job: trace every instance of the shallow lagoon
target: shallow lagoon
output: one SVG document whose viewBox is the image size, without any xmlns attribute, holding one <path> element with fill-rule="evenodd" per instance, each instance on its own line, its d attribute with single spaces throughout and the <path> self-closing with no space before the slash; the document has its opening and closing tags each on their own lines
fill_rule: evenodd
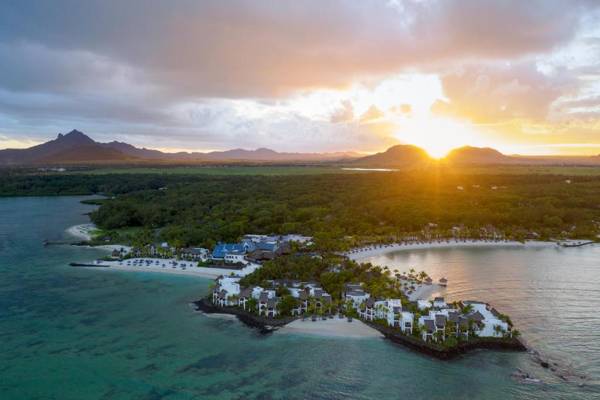
<svg viewBox="0 0 600 400">
<path fill-rule="evenodd" d="M 321 338 L 287 335 L 260 336 L 236 321 L 208 317 L 194 313 L 187 303 L 207 292 L 208 279 L 143 273 L 68 268 L 69 261 L 86 261 L 102 253 L 97 250 L 66 246 L 42 247 L 43 239 L 61 239 L 67 227 L 88 221 L 84 213 L 92 209 L 72 198 L 0 198 L 0 399 L 251 399 L 255 398 L 382 399 L 404 397 L 416 399 L 598 398 L 600 369 L 600 321 L 594 312 L 600 304 L 600 250 L 596 248 L 527 250 L 515 249 L 459 249 L 412 252 L 386 256 L 384 264 L 424 268 L 435 277 L 449 277 L 448 297 L 473 297 L 491 301 L 502 311 L 511 314 L 527 340 L 536 348 L 562 359 L 590 377 L 583 387 L 564 381 L 535 364 L 529 355 L 480 351 L 454 362 L 442 362 L 424 357 L 380 339 L 359 339 Z M 520 367 L 545 380 L 545 385 L 524 385 L 511 380 L 510 373 Z"/>
</svg>

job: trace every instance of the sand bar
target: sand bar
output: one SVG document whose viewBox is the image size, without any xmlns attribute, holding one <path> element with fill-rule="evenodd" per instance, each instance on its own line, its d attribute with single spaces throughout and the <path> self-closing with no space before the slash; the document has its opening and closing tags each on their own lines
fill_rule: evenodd
<svg viewBox="0 0 600 400">
<path fill-rule="evenodd" d="M 240 276 L 244 276 L 254 271 L 260 265 L 251 263 L 242 269 L 238 270 L 234 269 L 198 267 L 197 263 L 189 261 L 178 261 L 174 259 L 135 258 L 134 258 L 121 261 L 110 261 L 98 260 L 93 263 L 95 265 L 109 267 L 107 268 L 96 268 L 100 270 L 127 271 L 167 273 L 170 274 L 194 276 L 208 278 L 215 278 L 221 275 L 227 276 L 233 273 Z"/>
<path fill-rule="evenodd" d="M 381 333 L 356 319 L 349 323 L 346 318 L 341 319 L 336 316 L 332 319 L 312 321 L 309 317 L 304 321 L 300 319 L 292 322 L 279 329 L 276 333 L 291 334 L 312 335 L 332 337 L 359 338 L 375 338 L 384 337 Z"/>
<path fill-rule="evenodd" d="M 466 240 L 459 240 L 452 239 L 448 240 L 435 241 L 415 243 L 400 243 L 381 245 L 368 246 L 351 250 L 343 254 L 353 260 L 358 261 L 368 258 L 382 255 L 390 252 L 416 250 L 423 250 L 441 248 L 476 247 L 541 247 L 556 246 L 555 242 L 531 241 L 527 241 L 524 243 L 516 241 Z"/>
<path fill-rule="evenodd" d="M 96 226 L 92 223 L 88 223 L 86 224 L 82 224 L 69 227 L 66 231 L 68 234 L 81 240 L 88 241 L 92 239 L 92 233 L 97 230 Z"/>
</svg>

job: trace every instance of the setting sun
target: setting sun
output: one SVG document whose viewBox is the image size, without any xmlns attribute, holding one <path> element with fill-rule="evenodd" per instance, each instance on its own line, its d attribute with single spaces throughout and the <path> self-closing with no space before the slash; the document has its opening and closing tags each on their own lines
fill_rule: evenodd
<svg viewBox="0 0 600 400">
<path fill-rule="evenodd" d="M 435 158 L 442 158 L 448 154 L 452 149 L 468 145 L 472 145 L 480 146 L 485 145 L 478 137 L 477 133 L 473 127 L 452 119 L 428 115 L 404 121 L 395 136 L 400 141 L 407 144 L 413 144 L 422 148 L 431 156 Z"/>
</svg>

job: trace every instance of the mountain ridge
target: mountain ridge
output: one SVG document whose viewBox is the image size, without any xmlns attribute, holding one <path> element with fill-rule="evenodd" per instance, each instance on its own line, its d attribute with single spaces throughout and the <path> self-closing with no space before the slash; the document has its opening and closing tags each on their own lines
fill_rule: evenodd
<svg viewBox="0 0 600 400">
<path fill-rule="evenodd" d="M 240 162 L 244 161 L 259 162 L 313 162 L 342 161 L 357 158 L 359 154 L 350 152 L 316 153 L 294 153 L 278 152 L 264 147 L 252 150 L 238 148 L 224 151 L 203 152 L 185 152 L 169 153 L 153 149 L 139 148 L 125 142 L 113 141 L 106 143 L 97 142 L 75 129 L 66 134 L 59 133 L 56 138 L 41 144 L 24 149 L 8 149 L 0 150 L 0 165 L 8 166 L 13 165 L 59 164 L 117 162 L 215 162 Z"/>
<path fill-rule="evenodd" d="M 253 150 L 238 148 L 223 151 L 201 152 L 185 152 L 169 153 L 154 149 L 139 148 L 125 142 L 113 141 L 106 143 L 97 142 L 82 132 L 75 129 L 66 134 L 59 133 L 56 138 L 41 144 L 24 149 L 8 149 L 0 150 L 0 166 L 53 165 L 65 164 L 130 163 L 213 163 L 260 162 L 317 163 L 326 162 L 358 167 L 399 168 L 419 168 L 434 165 L 592 165 L 600 165 L 600 156 L 532 156 L 506 155 L 493 148 L 466 146 L 454 149 L 443 159 L 437 160 L 433 158 L 423 149 L 413 145 L 401 144 L 393 146 L 382 152 L 363 156 L 353 152 L 307 153 L 279 152 L 263 147 Z"/>
</svg>

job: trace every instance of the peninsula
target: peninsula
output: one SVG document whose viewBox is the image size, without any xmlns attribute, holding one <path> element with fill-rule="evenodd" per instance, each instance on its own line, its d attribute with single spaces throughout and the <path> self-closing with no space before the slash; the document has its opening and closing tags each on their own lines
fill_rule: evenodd
<svg viewBox="0 0 600 400">
<path fill-rule="evenodd" d="M 177 248 L 166 243 L 113 250 L 111 256 L 84 266 L 101 266 L 113 269 L 151 271 L 187 274 L 215 278 L 209 294 L 195 302 L 196 309 L 204 312 L 235 315 L 240 321 L 267 334 L 293 322 L 297 331 L 306 331 L 300 324 L 311 324 L 320 321 L 338 321 L 320 325 L 335 333 L 341 322 L 353 324 L 372 328 L 391 341 L 440 359 L 450 359 L 473 349 L 481 348 L 523 351 L 526 347 L 519 341 L 519 332 L 514 328 L 510 318 L 484 302 L 469 300 L 449 303 L 439 296 L 431 299 L 427 294 L 448 284 L 444 277 L 437 284 L 424 272 L 411 271 L 393 274 L 389 269 L 355 261 L 346 255 L 329 252 L 314 251 L 313 238 L 300 235 L 255 235 L 245 235 L 236 243 L 219 243 L 211 250 L 204 248 Z"/>
</svg>

